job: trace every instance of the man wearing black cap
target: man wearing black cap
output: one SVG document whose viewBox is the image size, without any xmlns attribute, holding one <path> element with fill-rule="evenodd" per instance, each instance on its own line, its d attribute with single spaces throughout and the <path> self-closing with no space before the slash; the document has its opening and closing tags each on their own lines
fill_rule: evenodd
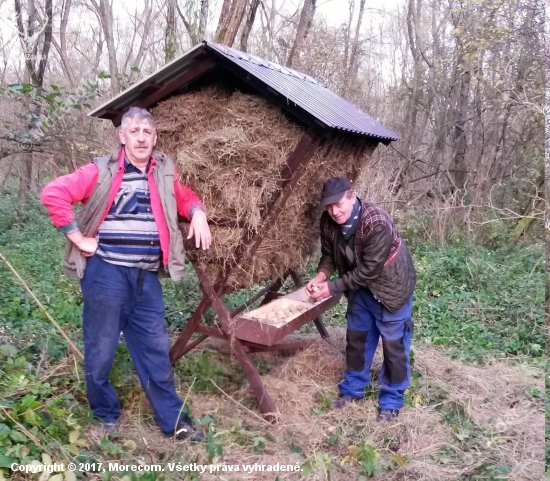
<svg viewBox="0 0 550 481">
<path fill-rule="evenodd" d="M 308 282 L 306 289 L 311 298 L 318 300 L 343 292 L 348 298 L 347 319 L 348 323 L 346 352 L 347 366 L 344 380 L 339 384 L 340 396 L 334 402 L 334 408 L 340 408 L 350 401 L 362 398 L 366 387 L 370 384 L 370 368 L 380 337 L 382 337 L 384 361 L 380 375 L 379 420 L 388 421 L 396 418 L 404 400 L 404 392 L 409 385 L 410 373 L 409 351 L 413 328 L 412 318 L 412 297 L 416 280 L 416 275 L 411 257 L 390 216 L 378 206 L 358 199 L 347 179 L 332 177 L 324 184 L 321 194 L 321 204 L 325 209 L 320 221 L 322 256 L 315 277 Z M 333 280 L 328 280 L 336 270 L 339 276 Z"/>
</svg>

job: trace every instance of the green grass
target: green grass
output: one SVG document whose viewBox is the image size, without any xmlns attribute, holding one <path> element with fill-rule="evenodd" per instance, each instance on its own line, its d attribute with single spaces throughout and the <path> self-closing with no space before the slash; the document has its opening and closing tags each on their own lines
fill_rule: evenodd
<svg viewBox="0 0 550 481">
<path fill-rule="evenodd" d="M 542 245 L 502 246 L 489 248 L 478 245 L 457 244 L 443 247 L 428 245 L 411 246 L 419 276 L 415 299 L 416 342 L 441 345 L 451 356 L 481 363 L 487 356 L 541 359 L 544 349 L 544 250 Z M 56 459 L 92 461 L 115 455 L 131 459 L 131 452 L 107 440 L 98 446 L 88 446 L 81 434 L 92 420 L 87 407 L 82 367 L 66 357 L 67 344 L 4 264 L 0 263 L 0 433 L 0 468 L 5 467 L 15 460 L 24 464 L 34 459 L 41 460 L 44 453 L 51 453 Z M 0 200 L 0 250 L 20 273 L 68 335 L 82 348 L 81 316 L 82 298 L 78 283 L 62 275 L 63 238 L 52 226 L 43 209 L 35 202 L 23 211 L 17 209 L 14 199 L 3 196 Z M 206 351 L 186 356 L 176 367 L 177 381 L 203 392 L 216 392 L 211 379 L 224 390 L 243 379 L 242 371 L 217 353 Z M 187 278 L 181 282 L 163 281 L 168 327 L 173 334 L 183 326 L 202 297 L 190 267 Z M 140 388 L 126 348 L 122 343 L 117 352 L 112 379 L 120 391 L 121 402 L 126 406 L 131 404 L 132 397 Z M 262 452 L 270 442 L 259 432 L 239 431 L 239 442 L 250 444 L 251 452 Z M 345 326 L 345 300 L 324 315 L 328 326 Z M 476 426 L 472 425 L 458 412 L 448 414 L 448 426 L 462 426 L 476 440 L 480 437 Z M 230 310 L 262 288 L 258 286 L 225 297 Z M 355 453 L 368 473 L 369 451 Z M 322 413 L 330 399 L 319 399 L 319 409 Z M 437 403 L 443 394 L 434 391 L 432 403 Z M 499 479 L 499 473 L 488 472 L 486 479 Z M 271 366 L 258 363 L 261 372 L 268 372 Z M 321 456 L 316 462 L 317 467 L 328 465 Z M 215 454 L 218 444 L 212 440 L 209 449 Z M 303 331 L 315 329 L 308 325 Z"/>
<path fill-rule="evenodd" d="M 448 347 L 450 354 L 458 357 L 481 360 L 486 356 L 524 356 L 539 357 L 543 355 L 545 343 L 544 332 L 544 245 L 518 246 L 507 245 L 490 249 L 477 245 L 460 245 L 438 248 L 427 246 L 418 246 L 413 250 L 418 276 L 414 314 L 418 335 L 425 341 Z"/>
</svg>

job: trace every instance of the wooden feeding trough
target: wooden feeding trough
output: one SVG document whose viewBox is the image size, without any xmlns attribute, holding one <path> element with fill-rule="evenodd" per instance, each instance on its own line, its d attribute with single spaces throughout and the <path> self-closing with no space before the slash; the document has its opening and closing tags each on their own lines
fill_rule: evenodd
<svg viewBox="0 0 550 481">
<path fill-rule="evenodd" d="M 286 341 L 287 336 L 309 322 L 314 322 L 321 336 L 329 337 L 319 316 L 339 300 L 332 297 L 316 303 L 307 298 L 298 272 L 315 249 L 318 238 L 318 197 L 322 183 L 330 176 L 339 175 L 355 181 L 364 164 L 379 143 L 387 145 L 399 137 L 311 77 L 256 57 L 218 44 L 204 42 L 95 110 L 90 115 L 110 120 L 118 127 L 124 112 L 130 107 L 155 108 L 157 123 L 163 106 L 171 105 L 170 115 L 172 124 L 185 116 L 187 124 L 177 132 L 166 127 L 159 129 L 160 147 L 179 161 L 178 170 L 188 184 L 205 199 L 214 240 L 231 238 L 236 241 L 224 250 L 213 245 L 209 252 L 195 251 L 189 245 L 188 254 L 198 277 L 203 297 L 172 348 L 169 357 L 174 362 L 209 337 L 227 339 L 232 352 L 242 366 L 262 412 L 271 419 L 275 419 L 276 408 L 252 361 L 251 354 L 258 351 L 305 348 L 307 343 Z M 222 152 L 219 147 L 231 136 L 242 137 L 245 151 L 258 148 L 258 128 L 265 143 L 276 145 L 272 153 L 256 155 L 255 165 L 237 164 L 234 145 Z M 254 171 L 253 178 L 239 186 L 238 193 L 257 191 L 260 202 L 255 211 L 247 210 L 247 201 L 233 202 L 224 186 L 243 178 L 247 170 Z M 267 281 L 267 286 L 231 313 L 222 297 L 242 287 L 248 287 Z M 226 91 L 239 93 L 216 97 L 214 103 L 191 104 L 211 86 L 222 84 Z M 219 166 L 223 176 L 215 197 L 209 188 L 213 178 L 211 170 Z M 261 125 L 251 117 L 251 110 L 259 107 L 258 98 L 266 105 Z M 283 297 L 279 291 L 288 276 L 294 281 L 296 291 Z M 216 312 L 215 326 L 203 325 L 203 316 L 210 307 Z M 191 113 L 209 109 L 218 109 L 193 124 Z M 288 135 L 274 139 L 274 125 L 280 125 Z M 185 174 L 186 165 L 194 162 L 195 172 Z M 204 138 L 210 127 L 216 129 L 205 144 Z M 172 152 L 169 145 L 184 145 L 183 150 Z M 247 136 L 247 128 L 255 131 L 254 143 Z M 240 107 L 230 102 L 238 96 L 244 103 Z M 246 312 L 258 300 L 261 304 L 258 309 Z M 225 123 L 238 122 L 240 131 Z M 186 142 L 191 135 L 195 126 L 194 142 Z M 187 225 L 181 222 L 180 229 L 186 235 Z M 238 215 L 240 204 L 243 208 L 244 215 Z M 201 158 L 210 161 L 208 168 Z"/>
<path fill-rule="evenodd" d="M 320 314 L 334 305 L 339 301 L 339 297 L 332 297 L 316 302 L 310 299 L 305 292 L 305 287 L 265 304 L 254 310 L 235 316 L 234 321 L 234 336 L 240 340 L 269 347 L 284 339 L 288 335 L 300 328 L 308 322 L 318 319 Z"/>
</svg>

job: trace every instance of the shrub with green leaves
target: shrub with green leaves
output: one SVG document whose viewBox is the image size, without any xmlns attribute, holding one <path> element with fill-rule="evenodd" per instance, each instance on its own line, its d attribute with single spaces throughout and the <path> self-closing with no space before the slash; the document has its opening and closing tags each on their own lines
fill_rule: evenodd
<svg viewBox="0 0 550 481">
<path fill-rule="evenodd" d="M 425 340 L 450 347 L 451 354 L 461 357 L 480 359 L 487 355 L 526 355 L 536 357 L 543 355 L 544 337 L 544 249 L 542 245 L 526 246 L 506 245 L 492 249 L 476 245 L 460 244 L 438 248 L 431 246 L 419 246 L 413 250 L 418 276 L 417 287 L 415 292 L 414 315 L 418 334 Z"/>
</svg>

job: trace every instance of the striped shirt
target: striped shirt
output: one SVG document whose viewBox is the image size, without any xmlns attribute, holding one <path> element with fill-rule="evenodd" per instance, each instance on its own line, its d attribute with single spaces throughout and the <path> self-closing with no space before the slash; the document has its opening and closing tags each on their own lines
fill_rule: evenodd
<svg viewBox="0 0 550 481">
<path fill-rule="evenodd" d="M 149 188 L 147 177 L 149 166 L 148 164 L 145 174 L 125 159 L 125 168 L 121 186 L 107 215 L 98 232 L 98 249 L 96 254 L 108 263 L 129 267 L 134 267 L 146 270 L 158 270 L 160 265 L 161 250 L 158 229 L 151 208 Z"/>
</svg>

